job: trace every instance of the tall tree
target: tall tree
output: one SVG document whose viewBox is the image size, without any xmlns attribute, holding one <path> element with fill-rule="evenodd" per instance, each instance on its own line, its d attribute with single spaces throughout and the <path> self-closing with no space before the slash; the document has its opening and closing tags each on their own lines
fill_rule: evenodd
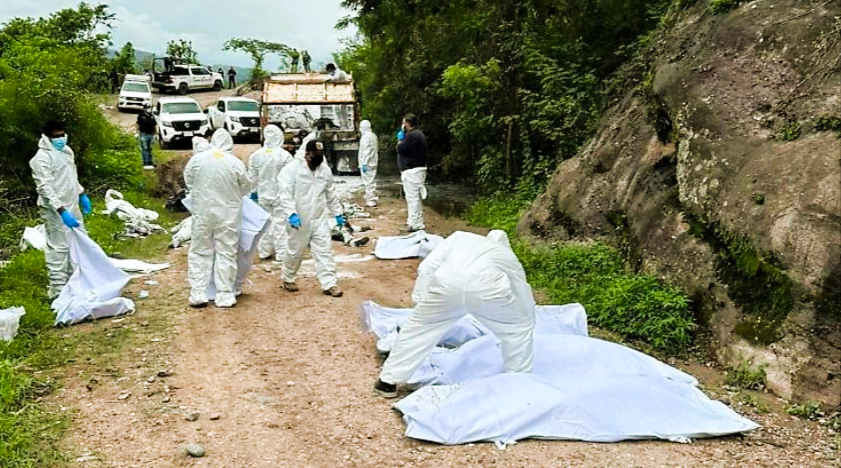
<svg viewBox="0 0 841 468">
<path fill-rule="evenodd" d="M 270 53 L 280 54 L 282 62 L 293 49 L 283 44 L 254 39 L 245 39 L 233 38 L 224 43 L 223 50 L 230 51 L 241 51 L 249 54 L 253 61 L 252 80 L 259 79 L 264 77 L 268 74 L 264 69 L 264 64 L 265 56 Z"/>
<path fill-rule="evenodd" d="M 177 41 L 170 41 L 167 45 L 166 55 L 167 55 L 188 64 L 199 64 L 198 56 L 197 52 L 193 49 L 192 42 L 181 39 Z"/>
<path fill-rule="evenodd" d="M 127 42 L 115 55 L 111 61 L 111 67 L 122 75 L 136 73 L 136 52 L 131 42 Z"/>
</svg>

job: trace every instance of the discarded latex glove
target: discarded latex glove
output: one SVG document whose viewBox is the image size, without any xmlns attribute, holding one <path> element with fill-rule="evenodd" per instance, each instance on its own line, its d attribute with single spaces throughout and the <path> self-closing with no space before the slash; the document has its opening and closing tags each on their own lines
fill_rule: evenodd
<svg viewBox="0 0 841 468">
<path fill-rule="evenodd" d="M 289 219 L 290 226 L 295 229 L 299 229 L 302 226 L 301 221 L 299 216 L 295 213 L 290 216 Z"/>
<path fill-rule="evenodd" d="M 80 226 L 79 222 L 75 218 L 75 217 L 66 210 L 61 212 L 61 216 L 62 220 L 67 227 L 71 229 L 76 228 Z"/>
<path fill-rule="evenodd" d="M 87 215 L 91 213 L 92 209 L 91 202 L 87 194 L 81 194 L 80 196 L 80 200 L 81 210 L 84 215 Z"/>
<path fill-rule="evenodd" d="M 343 215 L 339 215 L 335 217 L 337 224 L 340 227 L 344 225 L 346 221 Z"/>
</svg>

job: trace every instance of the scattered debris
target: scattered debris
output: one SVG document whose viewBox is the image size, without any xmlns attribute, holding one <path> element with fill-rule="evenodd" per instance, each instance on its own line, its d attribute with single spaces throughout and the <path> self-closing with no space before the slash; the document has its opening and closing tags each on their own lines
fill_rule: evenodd
<svg viewBox="0 0 841 468">
<path fill-rule="evenodd" d="M 14 338 L 18 331 L 20 318 L 26 313 L 24 307 L 13 307 L 6 309 L 0 310 L 0 341 L 10 341 Z"/>
<path fill-rule="evenodd" d="M 185 452 L 192 457 L 196 458 L 200 458 L 205 456 L 206 452 L 205 448 L 200 444 L 196 443 L 192 443 L 185 446 Z"/>
<path fill-rule="evenodd" d="M 135 207 L 130 203 L 124 200 L 123 196 L 120 192 L 109 189 L 106 193 L 105 197 L 106 209 L 102 211 L 102 214 L 111 215 L 115 215 L 120 219 L 124 221 L 126 229 L 125 236 L 130 237 L 144 237 L 149 235 L 156 231 L 160 232 L 165 231 L 162 227 L 151 223 L 158 219 L 159 215 L 154 211 Z"/>
<path fill-rule="evenodd" d="M 200 418 L 200 414 L 197 412 L 191 412 L 187 414 L 185 418 L 188 421 L 196 421 Z"/>
<path fill-rule="evenodd" d="M 221 414 L 217 413 L 215 413 L 211 415 L 209 419 L 214 421 L 217 420 L 221 419 Z"/>
<path fill-rule="evenodd" d="M 138 294 L 138 299 L 145 299 L 149 297 L 149 291 L 147 290 L 141 290 Z"/>
</svg>

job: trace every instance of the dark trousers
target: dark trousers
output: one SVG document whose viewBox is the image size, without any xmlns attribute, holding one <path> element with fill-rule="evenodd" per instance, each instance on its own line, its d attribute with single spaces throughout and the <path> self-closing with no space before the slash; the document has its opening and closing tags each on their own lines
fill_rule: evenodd
<svg viewBox="0 0 841 468">
<path fill-rule="evenodd" d="M 229 89 L 234 89 L 236 86 L 236 80 L 235 76 L 229 76 Z"/>
</svg>

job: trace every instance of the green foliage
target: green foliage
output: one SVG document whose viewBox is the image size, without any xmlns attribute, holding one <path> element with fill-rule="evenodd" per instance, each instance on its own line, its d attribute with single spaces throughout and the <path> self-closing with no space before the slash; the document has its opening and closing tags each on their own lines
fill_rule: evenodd
<svg viewBox="0 0 841 468">
<path fill-rule="evenodd" d="M 755 193 L 752 197 L 756 205 L 763 205 L 765 201 L 765 194 Z"/>
<path fill-rule="evenodd" d="M 136 52 L 131 42 L 127 42 L 123 47 L 111 60 L 111 66 L 119 75 L 132 74 L 136 73 L 136 69 L 137 65 L 136 60 Z"/>
<path fill-rule="evenodd" d="M 535 248 L 520 240 L 513 240 L 512 245 L 526 272 L 533 287 L 547 290 L 551 303 L 581 303 L 587 311 L 589 323 L 620 334 L 629 338 L 642 340 L 658 349 L 672 351 L 683 351 L 692 341 L 692 333 L 697 326 L 689 310 L 689 298 L 678 288 L 666 285 L 653 276 L 636 274 L 627 271 L 620 253 L 615 249 L 599 244 L 565 243 L 551 248 Z M 501 197 L 481 200 L 474 205 L 468 217 L 471 223 L 491 228 L 504 230 L 513 238 L 519 216 L 528 203 L 516 197 Z"/>
<path fill-rule="evenodd" d="M 741 393 L 741 400 L 743 404 L 750 406 L 754 408 L 758 414 L 767 414 L 770 410 L 767 405 L 754 395 L 749 393 Z"/>
<path fill-rule="evenodd" d="M 725 384 L 737 388 L 745 390 L 761 390 L 765 388 L 766 376 L 765 366 L 761 366 L 754 368 L 749 361 L 743 360 L 738 367 L 729 371 L 725 379 Z"/>
<path fill-rule="evenodd" d="M 795 121 L 791 121 L 782 128 L 780 136 L 782 140 L 787 141 L 791 141 L 795 140 L 801 136 L 801 125 Z"/>
<path fill-rule="evenodd" d="M 192 42 L 182 39 L 178 40 L 173 40 L 167 43 L 166 55 L 178 60 L 182 63 L 191 64 L 199 64 L 198 56 L 196 51 L 193 48 Z"/>
<path fill-rule="evenodd" d="M 281 55 L 282 62 L 285 63 L 285 56 L 293 57 L 293 52 L 297 55 L 297 51 L 283 44 L 253 39 L 243 39 L 233 38 L 224 43 L 223 50 L 241 51 L 249 54 L 254 62 L 254 65 L 251 74 L 252 81 L 263 78 L 268 74 L 263 67 L 265 56 L 270 53 L 275 53 Z"/>
<path fill-rule="evenodd" d="M 725 13 L 734 9 L 738 7 L 742 2 L 742 0 L 711 0 L 709 8 L 712 12 L 716 14 L 720 14 Z"/>
<path fill-rule="evenodd" d="M 820 403 L 816 402 L 808 402 L 804 404 L 794 404 L 787 407 L 786 411 L 788 414 L 804 418 L 810 420 L 817 420 L 820 416 L 824 415 Z"/>
<path fill-rule="evenodd" d="M 447 2 L 406 2 L 394 0 L 345 0 L 342 5 L 357 13 L 342 20 L 338 26 L 356 25 L 361 37 L 335 57 L 341 67 L 352 72 L 361 98 L 361 113 L 379 133 L 392 134 L 404 113 L 415 112 L 430 143 L 429 166 L 462 180 L 469 173 L 485 194 L 514 189 L 527 198 L 537 195 L 559 162 L 574 155 L 582 143 L 591 136 L 604 105 L 603 82 L 629 57 L 635 53 L 673 5 L 680 7 L 684 0 L 596 0 L 591 2 L 553 1 L 458 0 Z"/>
<path fill-rule="evenodd" d="M 841 117 L 835 116 L 822 116 L 817 119 L 815 130 L 820 131 L 834 131 L 838 133 L 839 137 L 841 137 Z"/>
</svg>

